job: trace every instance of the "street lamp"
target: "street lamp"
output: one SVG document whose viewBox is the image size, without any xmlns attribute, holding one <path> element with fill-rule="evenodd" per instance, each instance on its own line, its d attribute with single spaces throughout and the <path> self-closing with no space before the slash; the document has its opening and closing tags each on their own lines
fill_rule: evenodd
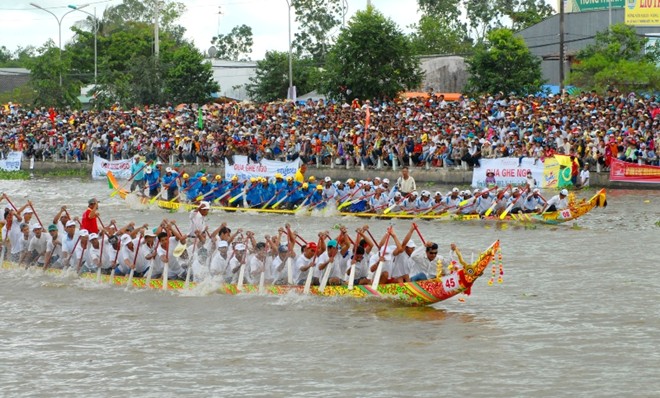
<svg viewBox="0 0 660 398">
<path fill-rule="evenodd" d="M 79 11 L 88 15 L 92 17 L 94 21 L 94 83 L 96 87 L 97 81 L 98 70 L 97 67 L 97 35 L 99 26 L 97 17 L 96 16 L 96 7 L 94 7 L 94 14 L 88 12 L 80 9 L 89 5 L 90 4 L 86 4 L 81 6 L 72 5 L 68 5 L 68 7 L 74 10 Z"/>
<path fill-rule="evenodd" d="M 59 60 L 61 61 L 62 38 L 61 31 L 61 24 L 64 17 L 70 13 L 76 11 L 75 9 L 67 12 L 62 15 L 59 19 L 54 13 L 47 9 L 39 5 L 34 3 L 30 3 L 30 5 L 41 10 L 46 12 L 53 16 L 56 20 L 58 24 L 59 41 L 58 45 L 59 53 Z M 59 85 L 62 86 L 62 76 L 60 71 L 59 81 Z M 76 8 L 79 9 L 87 6 L 90 4 L 86 4 Z"/>
</svg>

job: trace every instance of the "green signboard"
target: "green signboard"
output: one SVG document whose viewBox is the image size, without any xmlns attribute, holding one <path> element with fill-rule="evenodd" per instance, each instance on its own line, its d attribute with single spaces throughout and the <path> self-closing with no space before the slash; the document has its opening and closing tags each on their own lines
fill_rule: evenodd
<svg viewBox="0 0 660 398">
<path fill-rule="evenodd" d="M 625 0 L 569 0 L 572 4 L 572 12 L 602 10 L 610 8 L 623 8 L 625 4 Z"/>
</svg>

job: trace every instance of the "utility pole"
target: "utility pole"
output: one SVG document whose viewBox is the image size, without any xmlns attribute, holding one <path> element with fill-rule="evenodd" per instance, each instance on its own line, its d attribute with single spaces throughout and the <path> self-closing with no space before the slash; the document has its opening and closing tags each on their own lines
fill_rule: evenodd
<svg viewBox="0 0 660 398">
<path fill-rule="evenodd" d="M 288 42 L 289 50 L 288 48 L 289 56 L 289 72 L 288 70 L 289 76 L 289 86 L 287 95 L 287 99 L 295 100 L 296 96 L 295 89 L 293 85 L 292 64 L 292 50 L 291 27 L 291 8 L 293 4 L 292 0 L 286 0 L 288 7 Z"/>
<path fill-rule="evenodd" d="M 565 56 L 564 51 L 564 33 L 565 23 L 564 19 L 565 9 L 564 11 L 565 4 L 565 0 L 560 0 L 559 14 L 560 26 L 560 33 L 559 63 L 559 80 L 560 96 L 561 94 L 563 97 L 565 72 L 564 69 L 564 60 Z"/>
<path fill-rule="evenodd" d="M 159 58 L 159 14 L 160 0 L 156 0 L 155 3 L 154 29 L 154 52 L 155 58 Z"/>
</svg>

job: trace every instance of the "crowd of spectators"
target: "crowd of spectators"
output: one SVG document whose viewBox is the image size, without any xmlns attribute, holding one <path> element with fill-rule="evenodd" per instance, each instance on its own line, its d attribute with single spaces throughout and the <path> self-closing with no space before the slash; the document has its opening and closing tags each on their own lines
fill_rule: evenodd
<svg viewBox="0 0 660 398">
<path fill-rule="evenodd" d="M 403 99 L 342 103 L 317 101 L 258 104 L 246 103 L 208 104 L 200 107 L 185 104 L 123 109 L 118 104 L 104 111 L 57 110 L 6 104 L 0 116 L 0 148 L 3 153 L 15 149 L 36 160 L 90 161 L 95 154 L 107 159 L 126 159 L 138 154 L 165 162 L 205 162 L 218 166 L 235 154 L 247 155 L 255 162 L 261 159 L 293 160 L 299 157 L 308 164 L 375 168 L 408 165 L 424 167 L 479 167 L 481 158 L 531 157 L 541 161 L 554 154 L 572 154 L 591 167 L 607 170 L 612 158 L 649 165 L 659 165 L 656 150 L 660 144 L 660 110 L 656 98 L 610 91 L 604 96 L 589 93 L 573 96 L 516 97 L 499 94 L 472 99 L 463 97 L 448 103 L 441 94 Z"/>
</svg>

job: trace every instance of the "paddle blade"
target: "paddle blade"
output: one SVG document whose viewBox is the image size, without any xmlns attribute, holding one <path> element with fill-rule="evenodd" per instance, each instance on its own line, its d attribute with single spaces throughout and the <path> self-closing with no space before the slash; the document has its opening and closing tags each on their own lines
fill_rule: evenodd
<svg viewBox="0 0 660 398">
<path fill-rule="evenodd" d="M 382 271 L 382 262 L 379 262 L 378 266 L 374 274 L 374 278 L 371 286 L 373 290 L 377 290 Z"/>
<path fill-rule="evenodd" d="M 485 217 L 491 216 L 490 215 L 494 209 L 497 203 L 496 200 L 487 210 L 484 214 Z"/>
<path fill-rule="evenodd" d="M 312 281 L 313 279 L 313 270 L 311 267 L 308 271 L 308 273 L 306 281 L 304 287 L 303 293 L 307 295 L 308 294 L 310 293 Z"/>
<path fill-rule="evenodd" d="M 348 200 L 343 202 L 337 207 L 337 210 L 340 210 L 345 207 L 349 205 L 350 203 L 351 205 L 351 201 Z"/>
<path fill-rule="evenodd" d="M 383 214 L 387 214 L 391 212 L 392 210 L 396 205 L 396 204 L 389 207 L 384 210 Z"/>
<path fill-rule="evenodd" d="M 512 203 L 504 210 L 500 216 L 500 219 L 503 220 L 511 210 L 512 209 L 514 204 Z"/>
<path fill-rule="evenodd" d="M 349 290 L 353 290 L 354 286 L 355 270 L 355 264 L 351 264 L 351 267 L 349 275 L 348 288 Z"/>
</svg>

